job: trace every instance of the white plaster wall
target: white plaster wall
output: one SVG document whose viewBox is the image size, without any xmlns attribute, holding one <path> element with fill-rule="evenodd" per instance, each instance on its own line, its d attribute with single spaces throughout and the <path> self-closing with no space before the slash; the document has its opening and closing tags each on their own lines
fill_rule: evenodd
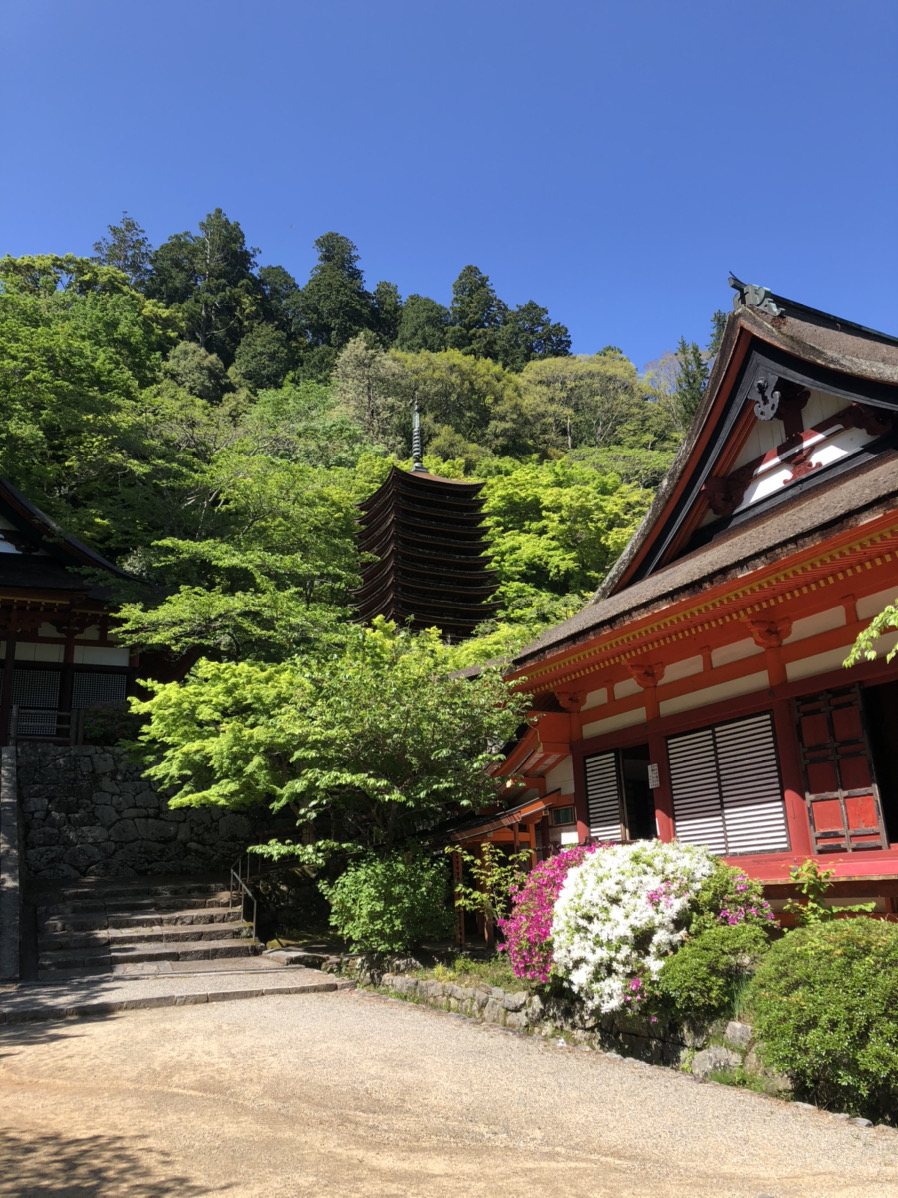
<svg viewBox="0 0 898 1198">
<path fill-rule="evenodd" d="M 846 622 L 844 608 L 839 606 L 794 621 L 790 634 L 783 642 L 788 644 L 802 640 L 836 628 L 845 626 Z"/>
<path fill-rule="evenodd" d="M 574 787 L 574 769 L 572 756 L 568 756 L 560 762 L 545 774 L 547 793 L 558 789 L 563 794 L 572 794 Z"/>
<path fill-rule="evenodd" d="M 660 701 L 659 712 L 662 717 L 720 702 L 759 690 L 766 689 L 769 684 L 766 670 L 694 691 L 687 694 Z"/>
<path fill-rule="evenodd" d="M 898 593 L 898 579 L 895 586 L 857 599 L 856 608 L 859 619 L 869 619 L 876 615 L 886 606 L 894 602 Z"/>
<path fill-rule="evenodd" d="M 64 655 L 64 645 L 50 645 L 20 642 L 15 645 L 15 662 L 26 661 L 62 663 Z"/>
<path fill-rule="evenodd" d="M 634 678 L 628 678 L 614 685 L 614 699 L 620 699 L 640 693 L 641 688 Z"/>
<path fill-rule="evenodd" d="M 129 663 L 129 650 L 125 648 L 74 645 L 73 660 L 76 665 L 80 664 L 103 665 L 121 667 L 127 667 Z"/>
<path fill-rule="evenodd" d="M 751 636 L 711 650 L 711 657 L 712 667 L 716 668 L 742 660 L 748 657 L 763 654 L 763 648 L 755 643 Z"/>
<path fill-rule="evenodd" d="M 582 737 L 586 738 L 609 733 L 645 722 L 646 716 L 644 707 L 639 707 L 632 710 L 599 720 L 584 726 L 582 730 Z"/>
<path fill-rule="evenodd" d="M 665 667 L 664 675 L 659 685 L 661 687 L 685 678 L 701 673 L 703 668 L 703 659 L 701 655 L 683 659 Z"/>
</svg>

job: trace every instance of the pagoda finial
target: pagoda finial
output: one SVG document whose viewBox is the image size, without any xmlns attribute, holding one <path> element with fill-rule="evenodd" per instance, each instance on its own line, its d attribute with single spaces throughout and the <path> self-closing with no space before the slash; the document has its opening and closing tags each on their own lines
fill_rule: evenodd
<svg viewBox="0 0 898 1198">
<path fill-rule="evenodd" d="M 422 460 L 423 449 L 419 405 L 416 397 L 414 404 L 413 413 L 412 448 L 413 462 L 413 472 L 426 470 Z"/>
</svg>

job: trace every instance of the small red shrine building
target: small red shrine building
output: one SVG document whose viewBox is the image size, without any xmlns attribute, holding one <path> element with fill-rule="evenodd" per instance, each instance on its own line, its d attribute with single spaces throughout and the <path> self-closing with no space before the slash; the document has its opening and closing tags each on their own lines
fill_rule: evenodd
<svg viewBox="0 0 898 1198">
<path fill-rule="evenodd" d="M 506 777 L 506 811 L 468 822 L 453 838 L 475 841 L 482 835 L 545 850 L 550 842 L 621 841 L 652 837 L 704 845 L 763 881 L 774 903 L 786 893 L 791 867 L 813 857 L 835 871 L 838 893 L 876 900 L 879 912 L 898 912 L 898 663 L 884 660 L 898 633 L 879 639 L 877 661 L 842 667 L 858 633 L 898 592 L 898 340 L 732 280 L 738 292 L 699 412 L 641 527 L 593 600 L 574 617 L 544 634 L 517 657 L 509 674 L 532 696 L 534 720 L 496 772 Z"/>
</svg>

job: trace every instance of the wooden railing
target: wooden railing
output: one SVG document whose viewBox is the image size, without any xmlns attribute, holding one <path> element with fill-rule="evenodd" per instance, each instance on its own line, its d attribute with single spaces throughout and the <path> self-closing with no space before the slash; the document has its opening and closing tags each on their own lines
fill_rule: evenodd
<svg viewBox="0 0 898 1198">
<path fill-rule="evenodd" d="M 11 709 L 8 744 L 14 747 L 20 740 L 38 740 L 79 745 L 83 743 L 85 709 L 62 711 L 46 708 L 30 708 L 13 705 Z"/>
</svg>

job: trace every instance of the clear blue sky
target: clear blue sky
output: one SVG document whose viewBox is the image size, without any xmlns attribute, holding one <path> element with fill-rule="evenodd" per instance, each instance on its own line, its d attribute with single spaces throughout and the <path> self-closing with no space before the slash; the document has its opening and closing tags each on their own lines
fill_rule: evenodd
<svg viewBox="0 0 898 1198">
<path fill-rule="evenodd" d="M 144 226 L 154 244 L 190 228 L 217 205 L 240 223 L 263 264 L 282 264 L 303 283 L 314 260 L 313 239 L 332 228 L 356 242 L 369 286 L 384 278 L 448 304 L 452 282 L 467 262 L 481 267 L 506 303 L 535 299 L 571 328 L 576 353 L 617 343 L 640 367 L 685 336 L 705 342 L 713 309 L 732 305 L 727 271 L 819 308 L 898 334 L 898 2 L 891 0 L 786 0 L 776 4 L 730 0 L 315 0 L 1 0 L 0 14 L 3 72 L 0 253 L 89 252 L 124 208 Z"/>
</svg>

